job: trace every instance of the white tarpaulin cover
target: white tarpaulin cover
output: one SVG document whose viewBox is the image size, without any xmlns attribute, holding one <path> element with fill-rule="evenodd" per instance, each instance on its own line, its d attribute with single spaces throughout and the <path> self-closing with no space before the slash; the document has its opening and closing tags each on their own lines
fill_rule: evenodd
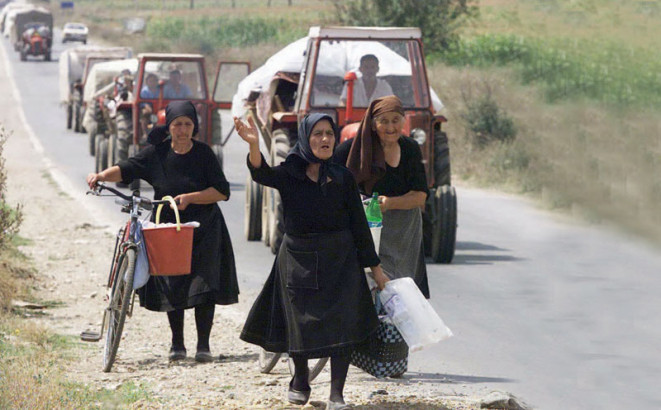
<svg viewBox="0 0 661 410">
<path fill-rule="evenodd" d="M 411 65 L 409 61 L 381 43 L 373 41 L 322 41 L 317 64 L 317 74 L 343 77 L 347 71 L 356 70 L 359 65 L 361 57 L 366 54 L 373 54 L 380 60 L 379 76 L 400 75 L 411 75 Z M 290 44 L 269 58 L 264 64 L 241 81 L 233 98 L 232 109 L 232 115 L 240 117 L 246 113 L 245 102 L 252 90 L 267 90 L 272 79 L 277 72 L 301 72 L 305 59 L 304 55 L 308 41 L 308 37 L 304 37 Z M 443 106 L 435 92 L 430 88 L 434 109 L 437 113 Z"/>
</svg>

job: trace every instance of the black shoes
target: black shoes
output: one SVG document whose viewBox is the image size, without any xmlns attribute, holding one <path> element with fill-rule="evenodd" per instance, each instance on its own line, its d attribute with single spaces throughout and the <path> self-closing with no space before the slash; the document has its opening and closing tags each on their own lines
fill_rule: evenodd
<svg viewBox="0 0 661 410">
<path fill-rule="evenodd" d="M 195 361 L 201 363 L 208 363 L 213 361 L 214 359 L 212 355 L 209 350 L 198 350 L 195 356 Z"/>
<path fill-rule="evenodd" d="M 293 386 L 293 377 L 289 384 L 289 388 L 287 397 L 289 402 L 296 405 L 304 405 L 308 402 L 311 392 L 311 388 L 309 387 L 305 390 L 301 390 L 301 391 L 293 389 L 292 384 Z"/>
<path fill-rule="evenodd" d="M 169 358 L 169 361 L 177 361 L 182 360 L 186 358 L 187 353 L 185 348 L 181 349 L 179 348 L 171 347 L 168 358 Z"/>
</svg>

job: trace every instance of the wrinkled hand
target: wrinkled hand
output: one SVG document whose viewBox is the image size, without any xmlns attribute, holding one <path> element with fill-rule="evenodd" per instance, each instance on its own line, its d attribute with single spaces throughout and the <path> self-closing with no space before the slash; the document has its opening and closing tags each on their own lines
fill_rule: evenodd
<svg viewBox="0 0 661 410">
<path fill-rule="evenodd" d="M 186 209 L 188 205 L 192 203 L 190 200 L 190 197 L 186 194 L 181 194 L 174 197 L 174 200 L 177 205 L 177 209 L 182 211 Z M 172 204 L 170 204 L 171 209 L 172 208 Z"/>
<path fill-rule="evenodd" d="M 93 190 L 98 182 L 101 182 L 101 180 L 98 173 L 91 173 L 87 175 L 86 181 L 90 189 Z"/>
<path fill-rule="evenodd" d="M 386 212 L 389 208 L 388 207 L 388 202 L 390 198 L 382 195 L 378 197 L 380 209 L 382 213 Z"/>
<path fill-rule="evenodd" d="M 385 275 L 380 265 L 372 267 L 371 266 L 371 270 L 373 274 L 373 278 L 375 281 L 379 290 L 383 290 L 385 287 L 386 283 L 391 280 Z"/>
<path fill-rule="evenodd" d="M 252 118 L 248 118 L 248 125 L 243 121 L 237 117 L 234 117 L 234 122 L 235 128 L 240 137 L 245 141 L 250 144 L 259 144 L 259 134 L 256 126 Z"/>
</svg>

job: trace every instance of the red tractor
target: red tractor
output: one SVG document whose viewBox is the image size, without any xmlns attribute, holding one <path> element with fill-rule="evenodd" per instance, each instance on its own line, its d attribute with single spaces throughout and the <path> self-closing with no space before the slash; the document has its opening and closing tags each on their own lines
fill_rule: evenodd
<svg viewBox="0 0 661 410">
<path fill-rule="evenodd" d="M 28 56 L 43 56 L 45 61 L 51 61 L 52 35 L 53 21 L 52 14 L 48 10 L 36 8 L 24 11 L 16 15 L 15 23 L 16 41 L 14 45 L 17 51 L 19 51 L 21 61 L 26 61 Z"/>
<path fill-rule="evenodd" d="M 430 190 L 423 219 L 426 251 L 436 262 L 450 263 L 454 256 L 457 221 L 456 194 L 450 183 L 450 164 L 448 138 L 441 128 L 446 119 L 438 113 L 442 105 L 429 85 L 426 69 L 420 30 L 416 28 L 401 28 L 311 27 L 308 37 L 291 44 L 275 55 L 240 84 L 232 114 L 252 117 L 258 125 L 272 165 L 281 163 L 297 139 L 297 124 L 309 112 L 321 112 L 331 115 L 341 129 L 341 140 L 353 138 L 367 107 L 368 101 L 352 101 L 355 94 L 346 91 L 352 89 L 357 78 L 356 71 L 363 56 L 372 55 L 378 60 L 378 79 L 387 83 L 391 91 L 401 99 L 404 105 L 406 121 L 404 131 L 420 144 Z M 276 253 L 283 236 L 282 212 L 277 191 L 248 181 L 246 192 L 246 234 L 249 240 L 263 240 Z"/>
<path fill-rule="evenodd" d="M 211 146 L 221 166 L 223 157 L 222 148 L 224 143 L 221 132 L 221 121 L 219 109 L 230 109 L 231 99 L 237 85 L 249 72 L 249 65 L 245 63 L 219 63 L 212 93 L 209 92 L 205 70 L 204 56 L 196 54 L 168 54 L 147 53 L 138 55 L 138 70 L 136 74 L 134 91 L 131 100 L 118 104 L 114 128 L 117 132 L 109 138 L 107 146 L 102 145 L 100 150 L 113 150 L 115 159 L 120 160 L 132 156 L 147 144 L 147 134 L 154 124 L 164 124 L 166 105 L 173 100 L 190 100 L 196 107 L 199 118 L 200 130 L 196 138 Z"/>
</svg>

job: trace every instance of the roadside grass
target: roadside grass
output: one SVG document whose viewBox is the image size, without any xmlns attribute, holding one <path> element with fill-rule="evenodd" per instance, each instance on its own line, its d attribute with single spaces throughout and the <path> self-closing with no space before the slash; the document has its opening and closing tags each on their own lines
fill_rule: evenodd
<svg viewBox="0 0 661 410">
<path fill-rule="evenodd" d="M 77 358 L 74 349 L 81 348 L 81 342 L 74 337 L 55 334 L 40 324 L 34 321 L 35 317 L 47 315 L 48 308 L 58 306 L 61 302 L 40 300 L 31 292 L 36 275 L 29 259 L 17 250 L 17 245 L 29 245 L 30 241 L 16 236 L 0 253 L 0 409 L 73 409 L 86 408 L 90 409 L 125 408 L 139 402 L 150 403 L 155 402 L 147 385 L 131 382 L 124 383 L 116 389 L 96 389 L 83 384 L 68 382 L 65 367 Z M 42 306 L 43 310 L 29 310 L 15 306 L 12 301 L 29 301 Z"/>
<path fill-rule="evenodd" d="M 448 92 L 444 95 L 448 113 L 453 175 L 472 184 L 504 188 L 512 192 L 535 195 L 551 208 L 563 208 L 592 221 L 611 221 L 661 243 L 661 215 L 658 211 L 658 205 L 661 201 L 661 127 L 658 110 L 650 109 L 614 107 L 585 100 L 570 100 L 548 104 L 542 96 L 543 91 L 517 82 L 509 69 L 461 69 L 437 64 L 429 68 L 431 78 L 435 79 L 433 86 Z M 493 99 L 513 118 L 519 132 L 513 142 L 495 143 L 480 148 L 470 140 L 462 115 L 467 109 L 460 93 L 467 93 L 478 99 L 488 89 Z"/>
</svg>

